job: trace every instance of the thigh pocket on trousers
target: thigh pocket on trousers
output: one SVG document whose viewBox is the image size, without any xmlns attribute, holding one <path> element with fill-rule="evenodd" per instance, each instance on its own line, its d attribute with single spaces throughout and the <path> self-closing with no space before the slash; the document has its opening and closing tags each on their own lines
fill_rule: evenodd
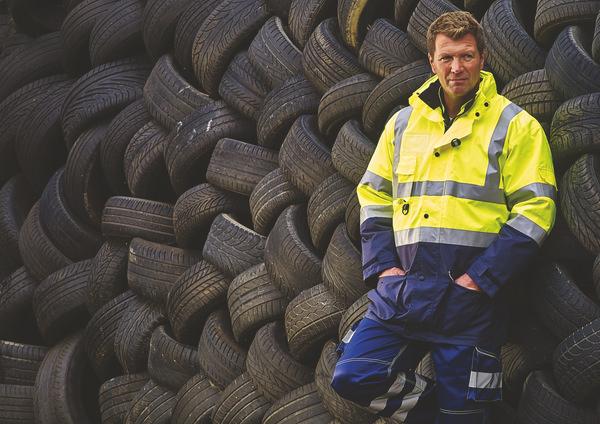
<svg viewBox="0 0 600 424">
<path fill-rule="evenodd" d="M 499 356 L 499 352 L 492 352 L 476 346 L 473 351 L 472 362 L 468 389 L 467 392 L 467 399 L 474 401 L 494 401 L 501 400 L 502 396 L 502 373 L 501 362 Z"/>
</svg>

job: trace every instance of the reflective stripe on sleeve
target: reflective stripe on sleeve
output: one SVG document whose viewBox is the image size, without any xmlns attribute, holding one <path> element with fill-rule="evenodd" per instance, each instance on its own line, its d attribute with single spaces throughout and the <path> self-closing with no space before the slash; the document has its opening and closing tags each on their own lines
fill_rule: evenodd
<svg viewBox="0 0 600 424">
<path fill-rule="evenodd" d="M 439 243 L 475 247 L 480 247 L 484 248 L 489 246 L 497 237 L 497 233 L 480 232 L 474 231 L 443 228 L 421 227 L 395 231 L 396 246 L 400 246 L 423 242 Z"/>
<path fill-rule="evenodd" d="M 537 224 L 528 218 L 522 215 L 518 215 L 506 222 L 506 224 L 519 231 L 532 239 L 540 246 L 547 234 L 545 230 Z"/>
<path fill-rule="evenodd" d="M 385 218 L 392 219 L 393 215 L 393 208 L 391 204 L 387 205 L 369 205 L 365 206 L 360 209 L 360 222 L 361 224 L 365 221 L 370 218 Z"/>
<path fill-rule="evenodd" d="M 376 174 L 368 170 L 367 170 L 361 179 L 360 184 L 368 186 L 374 190 L 385 193 L 391 196 L 392 192 L 392 183 L 391 181 Z"/>
<path fill-rule="evenodd" d="M 554 200 L 556 199 L 556 191 L 555 187 L 549 184 L 543 183 L 533 183 L 521 188 L 508 196 L 507 201 L 509 209 L 513 209 L 511 208 L 518 203 L 529 200 L 536 197 L 545 197 L 550 198 Z"/>
</svg>

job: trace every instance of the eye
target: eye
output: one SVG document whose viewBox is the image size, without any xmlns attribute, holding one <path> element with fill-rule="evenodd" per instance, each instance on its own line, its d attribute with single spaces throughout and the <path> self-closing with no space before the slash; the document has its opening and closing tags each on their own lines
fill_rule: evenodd
<svg viewBox="0 0 600 424">
<path fill-rule="evenodd" d="M 449 56 L 443 56 L 438 59 L 442 62 L 446 63 L 450 62 L 452 58 Z"/>
<path fill-rule="evenodd" d="M 467 62 L 469 62 L 473 60 L 474 59 L 474 55 L 470 54 L 467 54 L 463 56 L 463 60 Z"/>
</svg>

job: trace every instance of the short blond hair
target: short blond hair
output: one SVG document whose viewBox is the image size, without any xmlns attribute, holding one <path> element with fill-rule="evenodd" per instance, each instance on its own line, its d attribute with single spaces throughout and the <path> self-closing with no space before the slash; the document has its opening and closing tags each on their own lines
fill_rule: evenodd
<svg viewBox="0 0 600 424">
<path fill-rule="evenodd" d="M 435 39 L 438 34 L 443 34 L 454 40 L 459 39 L 468 34 L 472 34 L 476 39 L 478 50 L 482 55 L 485 51 L 485 44 L 482 27 L 470 12 L 462 11 L 455 11 L 442 14 L 429 26 L 427 33 L 427 45 L 428 53 L 433 55 L 435 48 Z"/>
</svg>

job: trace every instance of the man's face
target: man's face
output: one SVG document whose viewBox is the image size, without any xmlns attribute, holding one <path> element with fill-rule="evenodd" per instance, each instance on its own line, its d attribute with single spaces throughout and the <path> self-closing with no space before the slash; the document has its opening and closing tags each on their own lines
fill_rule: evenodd
<svg viewBox="0 0 600 424">
<path fill-rule="evenodd" d="M 472 34 L 468 34 L 459 39 L 454 40 L 443 34 L 437 34 L 435 41 L 435 50 L 432 57 L 429 53 L 429 60 L 433 71 L 438 77 L 445 94 L 447 97 L 459 99 L 471 92 L 477 85 L 480 79 L 479 71 L 482 70 L 484 63 L 484 57 L 480 53 L 477 47 L 476 39 Z"/>
</svg>

